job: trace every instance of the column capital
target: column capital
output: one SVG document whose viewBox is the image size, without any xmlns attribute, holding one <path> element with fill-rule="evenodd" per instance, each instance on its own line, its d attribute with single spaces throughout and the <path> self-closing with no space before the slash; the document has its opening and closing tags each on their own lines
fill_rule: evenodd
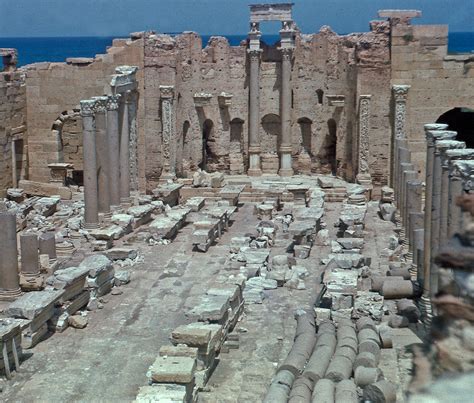
<svg viewBox="0 0 474 403">
<path fill-rule="evenodd" d="M 430 124 L 425 124 L 424 127 L 425 132 L 433 130 L 445 130 L 449 127 L 448 126 L 447 124 L 437 123 L 428 123 Z"/>
<path fill-rule="evenodd" d="M 81 100 L 80 103 L 80 113 L 82 117 L 92 117 L 94 114 L 94 106 L 96 101 L 94 100 Z"/>
<path fill-rule="evenodd" d="M 373 95 L 367 94 L 361 94 L 363 95 L 359 95 L 359 99 L 362 101 L 363 100 L 370 100 L 372 96 Z"/>
<path fill-rule="evenodd" d="M 451 177 L 457 178 L 458 180 L 462 180 L 464 184 L 464 188 L 467 190 L 472 190 L 473 186 L 472 182 L 474 174 L 474 160 L 459 160 L 453 162 L 452 165 Z"/>
<path fill-rule="evenodd" d="M 449 140 L 453 139 L 457 136 L 457 132 L 453 131 L 443 130 L 428 130 L 424 133 L 426 134 L 426 138 L 428 142 L 428 145 L 433 145 L 438 141 L 445 140 Z"/>
<path fill-rule="evenodd" d="M 172 99 L 174 96 L 174 86 L 170 85 L 161 85 L 159 86 L 160 94 L 162 99 Z"/>
<path fill-rule="evenodd" d="M 99 96 L 92 98 L 96 101 L 93 108 L 95 113 L 105 113 L 107 108 L 107 104 L 108 98 L 107 96 Z"/>
<path fill-rule="evenodd" d="M 394 85 L 393 84 L 392 89 L 394 96 L 396 102 L 406 102 L 408 91 L 409 90 L 411 86 L 409 85 Z"/>
<path fill-rule="evenodd" d="M 457 160 L 474 160 L 474 149 L 470 148 L 462 148 L 460 149 L 452 149 L 446 150 L 445 154 L 446 154 L 447 158 L 452 161 Z"/>
<path fill-rule="evenodd" d="M 256 62 L 260 61 L 260 57 L 263 51 L 262 49 L 247 49 L 247 53 L 249 54 L 251 62 Z"/>
<path fill-rule="evenodd" d="M 461 141 L 451 140 L 442 140 L 435 143 L 435 153 L 439 153 L 441 157 L 442 168 L 447 169 L 449 166 L 449 158 L 446 151 L 453 150 L 458 150 L 465 149 L 465 142 Z"/>
<path fill-rule="evenodd" d="M 110 95 L 107 97 L 107 101 L 106 106 L 107 111 L 118 110 L 119 106 L 119 102 L 121 97 L 120 93 L 116 95 Z"/>
<path fill-rule="evenodd" d="M 292 47 L 281 47 L 277 49 L 281 52 L 282 56 L 282 60 L 289 61 L 291 60 L 293 51 L 295 49 Z"/>
</svg>

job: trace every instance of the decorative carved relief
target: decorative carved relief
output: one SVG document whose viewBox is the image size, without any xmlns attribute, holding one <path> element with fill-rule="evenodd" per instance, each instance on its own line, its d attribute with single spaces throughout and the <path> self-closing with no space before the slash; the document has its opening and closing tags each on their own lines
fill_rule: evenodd
<svg viewBox="0 0 474 403">
<path fill-rule="evenodd" d="M 401 139 L 406 138 L 405 128 L 406 114 L 406 103 L 408 91 L 410 87 L 409 85 L 394 85 L 392 88 L 395 100 L 395 126 L 394 124 L 395 132 L 395 139 Z"/>
<path fill-rule="evenodd" d="M 370 95 L 361 95 L 360 99 L 359 110 L 359 149 L 358 151 L 359 155 L 358 174 L 369 174 L 369 166 L 368 162 L 369 158 L 369 142 L 370 108 Z"/>
</svg>

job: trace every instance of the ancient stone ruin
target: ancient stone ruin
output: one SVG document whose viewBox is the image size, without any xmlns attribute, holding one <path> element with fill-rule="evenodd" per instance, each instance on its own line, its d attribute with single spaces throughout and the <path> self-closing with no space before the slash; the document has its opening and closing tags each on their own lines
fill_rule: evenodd
<svg viewBox="0 0 474 403">
<path fill-rule="evenodd" d="M 426 402 L 469 401 L 472 391 L 474 353 L 472 179 L 474 175 L 474 55 L 447 55 L 447 25 L 411 25 L 421 12 L 414 10 L 381 10 L 367 32 L 339 35 L 326 26 L 314 34 L 302 34 L 292 16 L 293 3 L 251 5 L 249 39 L 234 47 L 224 37 L 213 37 L 203 49 L 201 37 L 192 31 L 173 36 L 147 31 L 116 39 L 106 53 L 92 58 L 72 58 L 63 63 L 38 63 L 18 68 L 16 49 L 0 49 L 4 64 L 0 76 L 0 301 L 0 396 L 6 401 L 263 402 Z M 274 46 L 263 43 L 260 24 L 267 21 L 281 22 L 280 39 Z"/>
</svg>

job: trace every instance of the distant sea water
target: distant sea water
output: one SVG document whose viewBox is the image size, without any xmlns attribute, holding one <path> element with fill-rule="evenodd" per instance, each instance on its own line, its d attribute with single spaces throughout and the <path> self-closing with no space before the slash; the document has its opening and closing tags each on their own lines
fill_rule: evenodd
<svg viewBox="0 0 474 403">
<path fill-rule="evenodd" d="M 111 45 L 115 37 L 56 37 L 24 38 L 0 38 L 0 48 L 14 48 L 18 49 L 19 55 L 19 66 L 25 65 L 37 62 L 49 61 L 54 62 L 64 62 L 66 58 L 73 57 L 93 57 L 97 54 L 105 53 L 107 47 Z M 474 52 L 474 32 L 453 32 L 449 33 L 448 44 L 448 53 L 467 53 Z M 227 35 L 230 44 L 234 46 L 238 45 L 241 41 L 246 39 L 247 35 Z M 280 40 L 278 35 L 263 35 L 262 40 L 270 45 Z M 208 41 L 211 35 L 202 35 L 204 47 Z"/>
</svg>

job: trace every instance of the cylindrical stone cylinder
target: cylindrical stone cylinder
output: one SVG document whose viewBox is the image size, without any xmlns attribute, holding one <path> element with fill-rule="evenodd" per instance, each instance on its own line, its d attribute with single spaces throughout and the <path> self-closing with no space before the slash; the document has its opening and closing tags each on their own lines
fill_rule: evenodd
<svg viewBox="0 0 474 403">
<path fill-rule="evenodd" d="M 259 123 L 260 96 L 260 85 L 259 81 L 260 75 L 260 49 L 253 50 L 249 50 L 250 62 L 250 67 L 249 71 L 250 75 L 249 82 L 249 164 L 248 175 L 255 176 L 261 175 L 260 150 L 260 143 L 258 134 L 260 122 Z"/>
<path fill-rule="evenodd" d="M 393 268 L 387 271 L 387 276 L 401 277 L 406 280 L 410 280 L 411 279 L 411 275 L 407 267 L 401 267 L 397 268 Z"/>
<path fill-rule="evenodd" d="M 29 276 L 39 276 L 39 243 L 37 234 L 31 233 L 25 233 L 20 235 L 21 262 L 21 271 L 24 275 Z"/>
<path fill-rule="evenodd" d="M 122 107 L 122 116 L 120 140 L 120 195 L 121 203 L 129 203 L 130 199 L 130 165 L 129 122 L 129 109 L 130 95 L 123 98 Z"/>
<path fill-rule="evenodd" d="M 108 214 L 110 211 L 110 189 L 109 166 L 109 153 L 107 137 L 106 116 L 106 109 L 107 97 L 103 96 L 94 98 L 96 101 L 94 109 L 95 113 L 96 135 L 97 174 L 98 178 L 98 203 L 99 213 L 103 213 Z"/>
<path fill-rule="evenodd" d="M 393 186 L 392 186 L 395 192 L 394 195 L 396 205 L 399 207 L 398 200 L 399 195 L 396 193 L 398 192 L 399 176 L 400 165 L 403 161 L 400 160 L 400 148 L 408 149 L 408 141 L 405 139 L 395 139 L 394 163 L 394 177 Z"/>
<path fill-rule="evenodd" d="M 409 179 L 406 183 L 406 192 L 405 196 L 406 204 L 406 211 L 404 224 L 407 231 L 407 236 L 409 240 L 409 244 L 412 245 L 412 235 L 410 231 L 410 214 L 415 213 L 421 212 L 422 206 L 422 182 L 415 179 L 411 180 Z"/>
<path fill-rule="evenodd" d="M 314 382 L 318 382 L 325 374 L 331 360 L 334 352 L 334 348 L 324 346 L 315 348 L 306 366 L 303 375 Z"/>
<path fill-rule="evenodd" d="M 449 200 L 448 223 L 448 236 L 449 238 L 453 236 L 461 230 L 462 214 L 461 210 L 456 204 L 456 198 L 464 193 L 463 184 L 462 178 L 455 176 L 451 175 L 449 183 Z"/>
<path fill-rule="evenodd" d="M 431 221 L 431 250 L 430 254 L 431 258 L 430 285 L 430 291 L 432 297 L 438 292 L 438 273 L 439 269 L 437 264 L 434 263 L 434 259 L 437 255 L 439 250 L 440 215 L 441 199 L 441 157 L 435 146 L 435 150 L 433 172 L 432 204 Z"/>
<path fill-rule="evenodd" d="M 353 403 L 357 403 L 359 402 L 356 385 L 352 380 L 343 380 L 337 384 L 335 390 L 335 402 Z"/>
<path fill-rule="evenodd" d="M 382 289 L 382 294 L 385 299 L 389 299 L 408 298 L 416 296 L 416 288 L 412 282 L 408 280 L 397 280 L 393 281 L 388 281 L 384 282 Z"/>
<path fill-rule="evenodd" d="M 342 355 L 334 355 L 326 371 L 325 378 L 329 379 L 335 382 L 339 382 L 350 377 L 352 373 L 352 367 L 353 363 L 350 358 L 351 357 L 346 357 Z"/>
<path fill-rule="evenodd" d="M 366 317 L 361 317 L 357 322 L 357 329 L 359 332 L 364 329 L 372 329 L 373 331 L 377 331 L 377 329 L 375 323 L 372 318 Z"/>
<path fill-rule="evenodd" d="M 83 157 L 84 165 L 83 170 L 84 192 L 84 226 L 87 228 L 97 228 L 99 224 L 98 211 L 98 195 L 97 172 L 96 147 L 95 136 L 95 127 L 93 109 L 95 101 L 91 100 L 81 101 L 81 112 L 83 128 Z"/>
<path fill-rule="evenodd" d="M 424 213 L 419 211 L 417 212 L 409 212 L 409 224 L 408 228 L 410 236 L 409 250 L 413 253 L 413 256 L 415 256 L 415 232 L 423 229 L 424 221 Z M 413 263 L 415 263 L 415 258 L 413 258 Z M 420 198 L 420 205 L 421 203 L 421 196 Z M 420 208 L 421 210 L 421 205 Z"/>
<path fill-rule="evenodd" d="M 109 161 L 110 170 L 109 175 L 110 180 L 109 183 L 110 205 L 116 207 L 120 205 L 120 144 L 119 121 L 119 103 L 120 95 L 113 95 L 108 97 L 107 106 L 107 129 Z"/>
<path fill-rule="evenodd" d="M 357 386 L 362 388 L 366 386 L 376 382 L 382 377 L 382 371 L 378 368 L 370 368 L 359 366 L 354 373 L 354 380 Z"/>
<path fill-rule="evenodd" d="M 380 292 L 382 291 L 384 283 L 386 282 L 400 280 L 404 280 L 403 277 L 397 276 L 372 276 L 371 279 L 371 291 Z"/>
<path fill-rule="evenodd" d="M 353 366 L 354 370 L 361 366 L 363 367 L 372 368 L 376 368 L 377 366 L 377 360 L 374 354 L 366 351 L 358 353 L 354 361 Z"/>
<path fill-rule="evenodd" d="M 313 387 L 313 382 L 306 378 L 302 376 L 296 379 L 290 392 L 289 397 L 288 403 L 299 403 L 306 402 L 310 403 L 312 395 Z"/>
<path fill-rule="evenodd" d="M 366 401 L 376 402 L 395 403 L 396 401 L 396 388 L 394 384 L 390 382 L 385 380 L 381 380 L 364 388 L 363 396 L 363 400 Z"/>
<path fill-rule="evenodd" d="M 413 180 L 417 179 L 417 172 L 413 169 L 414 165 L 410 163 L 411 164 L 404 164 L 404 169 L 402 173 L 402 188 L 401 186 L 402 197 L 401 208 L 402 224 L 407 232 L 408 225 L 407 220 L 408 222 L 408 217 L 407 194 L 407 182 Z M 408 234 L 405 235 L 408 237 Z"/>
<path fill-rule="evenodd" d="M 334 403 L 335 393 L 335 386 L 334 382 L 328 379 L 320 379 L 315 385 L 313 390 L 312 403 Z"/>
<path fill-rule="evenodd" d="M 41 234 L 39 237 L 39 254 L 46 254 L 48 255 L 50 260 L 53 260 L 57 258 L 56 250 L 56 246 L 55 233 L 53 232 L 48 232 Z"/>
<path fill-rule="evenodd" d="M 16 221 L 16 214 L 5 212 L 0 212 L 0 226 L 2 229 L 0 232 L 0 299 L 10 299 L 20 295 L 18 267 L 17 246 Z"/>
<path fill-rule="evenodd" d="M 402 211 L 402 201 L 403 173 L 404 170 L 413 170 L 413 166 L 411 163 L 411 154 L 409 148 L 399 148 L 399 157 L 398 176 L 397 181 L 398 179 L 397 187 L 395 190 L 396 199 L 397 203 L 397 207 L 400 212 Z"/>
<path fill-rule="evenodd" d="M 281 76 L 281 92 L 280 94 L 281 98 L 280 102 L 281 110 L 281 134 L 280 157 L 280 169 L 279 174 L 282 176 L 290 176 L 293 174 L 291 153 L 292 149 L 291 126 L 290 117 L 291 119 L 291 87 L 290 83 L 291 73 L 291 62 L 292 48 L 281 48 L 282 53 Z"/>
</svg>

